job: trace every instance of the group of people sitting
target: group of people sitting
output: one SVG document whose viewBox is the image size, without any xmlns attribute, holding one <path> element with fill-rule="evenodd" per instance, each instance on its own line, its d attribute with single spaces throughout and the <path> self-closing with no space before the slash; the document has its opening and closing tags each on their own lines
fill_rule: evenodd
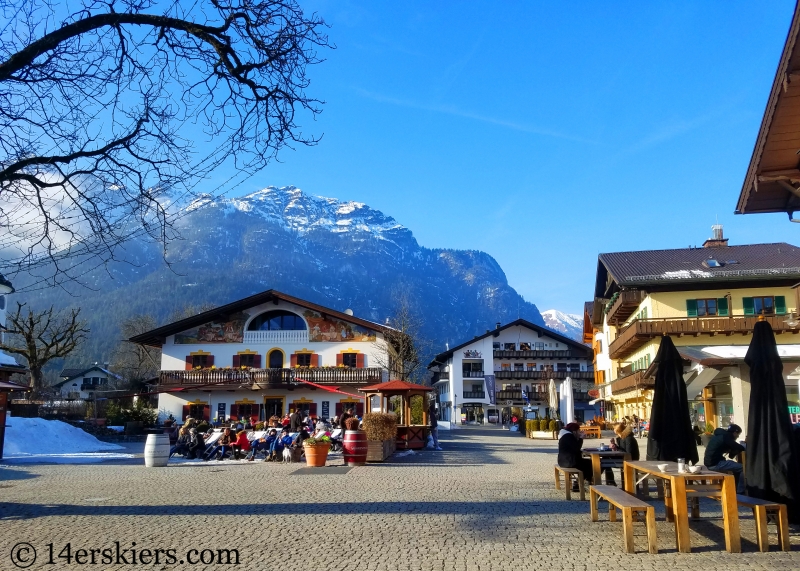
<svg viewBox="0 0 800 571">
<path fill-rule="evenodd" d="M 558 465 L 567 468 L 578 468 L 583 472 L 584 480 L 593 484 L 593 470 L 591 460 L 582 456 L 583 435 L 578 423 L 573 422 L 568 424 L 558 433 Z M 618 450 L 630 454 L 631 460 L 640 460 L 640 455 L 638 443 L 633 433 L 633 427 L 622 421 L 615 429 L 616 437 L 611 440 L 610 445 L 612 450 Z M 617 486 L 612 468 L 605 468 L 604 472 L 605 484 Z M 578 491 L 578 482 L 574 481 L 573 491 Z"/>
<path fill-rule="evenodd" d="M 229 456 L 233 459 L 253 461 L 260 451 L 265 455 L 264 461 L 281 460 L 285 448 L 298 451 L 298 455 L 302 456 L 302 442 L 310 437 L 319 438 L 325 436 L 331 438 L 332 450 L 341 449 L 341 441 L 333 436 L 329 426 L 321 418 L 311 433 L 303 423 L 298 425 L 295 432 L 288 426 L 282 428 L 279 434 L 277 428 L 272 428 L 263 436 L 250 440 L 251 433 L 242 425 L 234 425 L 224 429 L 218 438 L 211 438 L 215 431 L 211 428 L 206 434 L 197 431 L 195 420 L 188 418 L 179 431 L 176 443 L 170 450 L 170 457 L 176 454 L 183 455 L 188 459 L 200 459 L 204 461 L 215 459 L 220 461 Z"/>
</svg>

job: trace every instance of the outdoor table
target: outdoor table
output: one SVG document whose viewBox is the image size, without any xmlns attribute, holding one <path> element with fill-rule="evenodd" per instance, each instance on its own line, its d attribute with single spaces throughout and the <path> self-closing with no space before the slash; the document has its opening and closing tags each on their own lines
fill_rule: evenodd
<svg viewBox="0 0 800 571">
<path fill-rule="evenodd" d="M 701 473 L 693 474 L 688 471 L 679 474 L 677 462 L 640 461 L 625 461 L 624 466 L 625 489 L 629 493 L 634 494 L 638 473 L 647 474 L 669 482 L 672 496 L 665 498 L 668 520 L 674 519 L 678 552 L 691 552 L 688 519 L 688 498 L 704 496 L 711 497 L 720 497 L 722 505 L 726 550 L 732 553 L 741 553 L 741 547 L 735 479 L 733 475 L 709 471 L 705 467 Z M 668 464 L 667 472 L 662 472 L 658 469 L 657 464 Z"/>
<path fill-rule="evenodd" d="M 582 450 L 584 457 L 590 457 L 592 462 L 593 476 L 593 481 L 595 485 L 600 485 L 601 471 L 606 468 L 623 468 L 624 462 L 631 459 L 629 453 L 621 451 L 613 451 L 610 449 L 601 451 L 595 448 L 588 448 Z"/>
</svg>

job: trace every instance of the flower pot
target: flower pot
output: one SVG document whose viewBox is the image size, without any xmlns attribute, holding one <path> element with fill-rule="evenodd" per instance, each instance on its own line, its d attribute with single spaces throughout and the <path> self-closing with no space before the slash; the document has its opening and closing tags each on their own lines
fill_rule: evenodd
<svg viewBox="0 0 800 571">
<path fill-rule="evenodd" d="M 344 436 L 342 444 L 344 461 L 349 466 L 361 466 L 365 464 L 367 460 L 368 445 L 365 431 L 357 430 L 346 430 Z"/>
<path fill-rule="evenodd" d="M 323 444 L 317 444 L 311 445 L 305 444 L 303 445 L 305 453 L 306 462 L 309 467 L 325 467 L 330 446 L 327 442 Z"/>
</svg>

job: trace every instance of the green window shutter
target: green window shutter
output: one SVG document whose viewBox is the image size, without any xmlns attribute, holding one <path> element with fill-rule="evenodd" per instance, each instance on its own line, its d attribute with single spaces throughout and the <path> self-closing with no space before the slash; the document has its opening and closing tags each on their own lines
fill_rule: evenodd
<svg viewBox="0 0 800 571">
<path fill-rule="evenodd" d="M 775 307 L 775 311 L 777 315 L 782 315 L 786 314 L 786 307 L 785 296 L 774 296 Z"/>
<path fill-rule="evenodd" d="M 717 300 L 718 316 L 728 316 L 729 314 L 728 301 L 726 297 L 718 298 Z"/>
<path fill-rule="evenodd" d="M 697 300 L 693 299 L 686 300 L 687 312 L 687 316 L 692 317 L 697 317 Z"/>
<path fill-rule="evenodd" d="M 752 297 L 743 297 L 743 307 L 745 315 L 755 315 L 754 306 L 754 301 Z"/>
</svg>

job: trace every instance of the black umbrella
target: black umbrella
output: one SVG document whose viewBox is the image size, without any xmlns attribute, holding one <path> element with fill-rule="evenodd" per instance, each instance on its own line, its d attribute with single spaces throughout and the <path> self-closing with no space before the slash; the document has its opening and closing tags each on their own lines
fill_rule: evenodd
<svg viewBox="0 0 800 571">
<path fill-rule="evenodd" d="M 683 360 L 677 351 L 670 337 L 663 335 L 658 353 L 654 361 L 657 365 L 647 447 L 647 460 L 676 461 L 679 457 L 694 464 L 698 463 L 698 455 L 694 433 L 692 428 L 685 382 L 683 378 Z"/>
<path fill-rule="evenodd" d="M 783 368 L 771 326 L 768 322 L 762 321 L 755 324 L 751 342 L 744 361 L 750 368 L 750 383 L 751 387 L 747 433 L 746 483 L 749 496 L 788 505 L 790 521 L 800 524 L 800 458 L 794 438 L 783 377 Z"/>
</svg>

